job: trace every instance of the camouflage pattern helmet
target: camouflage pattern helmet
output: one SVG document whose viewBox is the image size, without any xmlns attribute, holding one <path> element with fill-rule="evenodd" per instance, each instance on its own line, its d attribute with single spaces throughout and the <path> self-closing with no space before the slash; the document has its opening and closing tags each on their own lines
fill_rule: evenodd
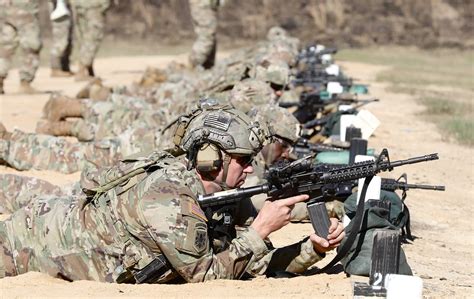
<svg viewBox="0 0 474 299">
<path fill-rule="evenodd" d="M 287 31 L 281 27 L 277 26 L 273 26 L 275 27 L 270 28 L 267 34 L 267 40 L 271 41 L 287 37 Z"/>
<path fill-rule="evenodd" d="M 214 144 L 220 149 L 229 154 L 244 155 L 256 155 L 261 149 L 269 134 L 265 126 L 251 120 L 246 114 L 227 105 L 221 105 L 212 99 L 206 99 L 199 104 L 197 109 L 193 111 L 190 115 L 182 116 L 178 121 L 179 123 L 175 133 L 174 143 L 182 150 L 188 153 L 195 150 L 200 146 L 207 143 Z"/>
<path fill-rule="evenodd" d="M 289 81 L 290 69 L 287 63 L 279 59 L 265 59 L 260 63 L 255 66 L 251 75 L 253 78 L 264 81 L 273 83 L 277 85 L 287 85 Z"/>
<path fill-rule="evenodd" d="M 298 121 L 293 114 L 288 111 L 287 109 L 280 107 L 276 104 L 269 104 L 265 105 L 262 105 L 254 108 L 249 114 L 250 117 L 256 120 L 260 123 L 267 123 L 269 131 L 272 136 L 278 137 L 293 144 L 296 142 L 299 137 L 300 129 L 300 125 Z"/>
<path fill-rule="evenodd" d="M 259 80 L 248 78 L 242 81 L 238 82 L 231 90 L 229 100 L 233 107 L 247 114 L 253 107 L 273 102 L 277 99 L 272 88 L 266 82 Z"/>
</svg>

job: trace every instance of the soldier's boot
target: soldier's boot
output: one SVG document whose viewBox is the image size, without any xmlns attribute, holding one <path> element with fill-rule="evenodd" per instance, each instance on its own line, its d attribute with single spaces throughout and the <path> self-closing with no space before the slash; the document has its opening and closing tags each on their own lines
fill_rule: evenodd
<svg viewBox="0 0 474 299">
<path fill-rule="evenodd" d="M 72 99 L 65 96 L 56 94 L 51 96 L 50 100 L 45 104 L 43 111 L 43 116 L 50 121 L 58 121 L 63 120 L 68 117 L 83 117 L 84 109 L 84 104 L 79 100 Z"/>
<path fill-rule="evenodd" d="M 111 93 L 112 93 L 112 89 L 103 85 L 101 81 L 100 84 L 95 84 L 91 85 L 89 93 L 90 99 L 96 101 L 106 101 Z"/>
<path fill-rule="evenodd" d="M 4 125 L 0 122 L 0 165 L 4 165 L 8 163 L 6 162 L 9 151 L 9 147 L 10 141 L 12 134 L 11 132 L 8 132 Z"/>
<path fill-rule="evenodd" d="M 79 65 L 78 71 L 75 74 L 75 81 L 85 81 L 89 80 L 93 78 L 93 72 L 92 67 L 87 66 L 80 64 Z M 92 69 L 92 73 L 91 71 Z"/>
<path fill-rule="evenodd" d="M 36 94 L 41 93 L 40 91 L 32 87 L 30 82 L 23 80 L 21 80 L 19 89 L 19 93 L 26 94 Z"/>
<path fill-rule="evenodd" d="M 12 133 L 7 131 L 6 127 L 0 122 L 0 139 L 5 140 L 10 140 L 10 139 L 12 135 Z"/>
<path fill-rule="evenodd" d="M 51 69 L 51 77 L 70 77 L 74 74 L 72 72 L 68 71 L 64 71 L 60 69 L 53 69 L 55 68 Z"/>
<path fill-rule="evenodd" d="M 4 94 L 4 83 L 5 79 L 4 77 L 0 77 L 0 94 Z"/>
<path fill-rule="evenodd" d="M 73 75 L 73 73 L 69 70 L 68 63 L 65 66 L 62 61 L 61 57 L 56 57 L 55 55 L 51 55 L 50 59 L 51 67 L 51 77 L 69 77 Z"/>
<path fill-rule="evenodd" d="M 73 124 L 72 122 L 64 121 L 55 121 L 41 120 L 37 122 L 36 131 L 36 133 L 43 134 L 45 134 L 55 136 L 73 136 L 72 132 Z"/>
<path fill-rule="evenodd" d="M 80 90 L 76 96 L 77 98 L 82 99 L 82 98 L 89 99 L 97 101 L 105 101 L 111 93 L 112 91 L 113 90 L 109 87 L 104 86 L 102 82 L 102 79 L 100 78 L 95 77 L 83 88 Z"/>
</svg>

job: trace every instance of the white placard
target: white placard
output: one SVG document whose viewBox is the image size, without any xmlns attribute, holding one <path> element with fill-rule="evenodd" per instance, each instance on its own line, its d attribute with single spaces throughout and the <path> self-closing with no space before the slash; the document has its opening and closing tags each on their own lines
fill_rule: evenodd
<svg viewBox="0 0 474 299">
<path fill-rule="evenodd" d="M 335 64 L 332 64 L 328 66 L 325 70 L 328 75 L 338 76 L 340 71 L 340 70 L 339 66 Z"/>
<path fill-rule="evenodd" d="M 346 115 L 341 115 L 340 120 L 340 135 L 339 133 L 340 139 L 341 141 L 345 141 L 346 128 L 350 126 L 353 122 L 356 116 L 354 115 L 348 114 Z"/>
<path fill-rule="evenodd" d="M 354 126 L 361 129 L 362 133 L 362 138 L 368 140 L 369 138 L 380 124 L 380 122 L 372 113 L 367 110 L 360 110 L 357 115 L 352 124 Z"/>
<path fill-rule="evenodd" d="M 422 299 L 423 282 L 421 278 L 416 276 L 412 276 L 395 274 L 387 274 L 384 281 L 384 286 L 387 291 L 387 299 L 394 299 L 398 298 L 409 299 Z"/>
<path fill-rule="evenodd" d="M 328 82 L 327 85 L 327 92 L 331 94 L 339 94 L 343 92 L 343 86 L 338 82 Z"/>
<path fill-rule="evenodd" d="M 365 201 L 369 200 L 370 199 L 380 200 L 381 186 L 381 178 L 377 176 L 374 176 L 371 181 L 368 187 L 366 194 Z M 373 161 L 376 159 L 372 156 L 362 155 L 357 155 L 355 158 L 355 162 Z M 358 186 L 357 203 L 359 203 L 359 201 L 361 194 L 362 189 L 364 185 L 365 179 L 366 178 L 363 178 L 358 180 Z"/>
</svg>

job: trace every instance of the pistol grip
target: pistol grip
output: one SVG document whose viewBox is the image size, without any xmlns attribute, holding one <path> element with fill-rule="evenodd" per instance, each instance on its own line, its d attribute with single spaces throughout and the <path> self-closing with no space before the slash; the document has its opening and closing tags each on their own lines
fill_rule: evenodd
<svg viewBox="0 0 474 299">
<path fill-rule="evenodd" d="M 329 232 L 330 221 L 328 215 L 327 208 L 326 210 L 325 202 L 313 202 L 307 204 L 308 213 L 313 227 L 317 235 L 325 239 L 327 239 Z"/>
</svg>

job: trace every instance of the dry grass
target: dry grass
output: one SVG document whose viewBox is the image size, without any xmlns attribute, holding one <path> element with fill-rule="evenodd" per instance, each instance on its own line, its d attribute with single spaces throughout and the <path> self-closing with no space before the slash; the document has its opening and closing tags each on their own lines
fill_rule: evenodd
<svg viewBox="0 0 474 299">
<path fill-rule="evenodd" d="M 391 68 L 378 74 L 377 80 L 391 83 L 390 91 L 415 95 L 418 101 L 427 107 L 421 116 L 436 123 L 444 133 L 455 138 L 459 143 L 474 147 L 474 113 L 473 109 L 474 93 L 474 51 L 446 50 L 448 49 L 430 51 L 413 48 L 388 47 L 373 49 L 354 49 L 341 51 L 336 58 L 341 59 L 390 66 Z"/>
</svg>

